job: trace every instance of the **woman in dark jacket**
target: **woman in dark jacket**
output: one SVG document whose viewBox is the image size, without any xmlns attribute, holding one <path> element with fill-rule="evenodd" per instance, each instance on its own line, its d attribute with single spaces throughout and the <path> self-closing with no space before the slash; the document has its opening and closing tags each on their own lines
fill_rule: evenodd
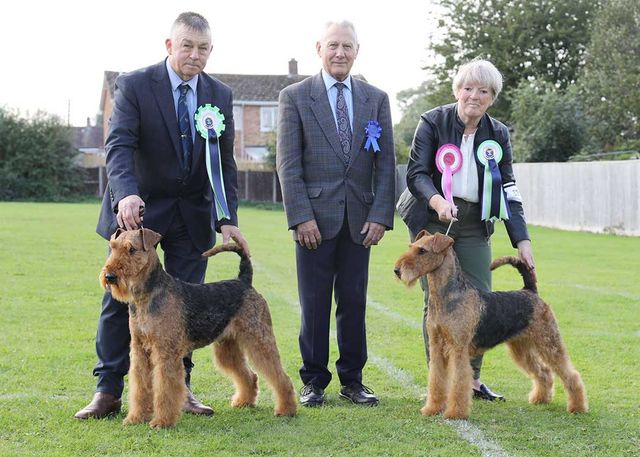
<svg viewBox="0 0 640 457">
<path fill-rule="evenodd" d="M 512 168 L 512 154 L 508 130 L 505 125 L 489 116 L 486 111 L 495 101 L 502 88 L 502 76 L 493 64 L 485 60 L 474 60 L 460 67 L 452 83 L 453 94 L 458 102 L 432 109 L 422 115 L 416 130 L 407 169 L 407 188 L 398 201 L 398 211 L 408 227 L 412 241 L 420 230 L 445 233 L 449 228 L 449 234 L 455 241 L 453 246 L 462 269 L 475 286 L 486 291 L 491 291 L 491 250 L 490 239 L 496 220 L 503 220 L 512 244 L 530 270 L 534 271 L 534 261 L 520 194 L 516 186 Z M 480 382 L 481 356 L 471 361 L 474 372 L 473 392 L 475 397 L 491 400 L 504 398 Z M 428 299 L 428 287 L 426 279 L 422 277 L 421 284 L 425 292 L 424 324 L 423 329 L 426 350 L 428 358 L 428 336 L 426 330 Z"/>
</svg>

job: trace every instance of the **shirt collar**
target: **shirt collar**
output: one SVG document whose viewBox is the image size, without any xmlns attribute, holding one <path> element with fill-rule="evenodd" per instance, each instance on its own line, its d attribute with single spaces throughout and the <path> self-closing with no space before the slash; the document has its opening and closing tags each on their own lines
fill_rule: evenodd
<svg viewBox="0 0 640 457">
<path fill-rule="evenodd" d="M 173 69 L 170 64 L 167 57 L 166 61 L 166 66 L 171 84 L 171 87 L 173 91 L 177 90 L 178 86 L 184 83 L 188 84 L 192 90 L 195 95 L 197 92 L 197 86 L 199 75 L 195 75 L 194 77 L 187 81 L 183 81 Z"/>
<path fill-rule="evenodd" d="M 327 72 L 323 68 L 321 71 L 322 77 L 327 91 L 331 89 L 334 85 L 338 81 Z M 349 74 L 342 83 L 352 92 L 351 82 L 351 78 Z"/>
</svg>

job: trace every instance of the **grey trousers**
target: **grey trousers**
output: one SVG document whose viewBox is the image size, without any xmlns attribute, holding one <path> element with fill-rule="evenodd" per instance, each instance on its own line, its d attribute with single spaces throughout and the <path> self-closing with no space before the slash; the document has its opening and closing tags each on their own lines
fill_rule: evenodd
<svg viewBox="0 0 640 457">
<path fill-rule="evenodd" d="M 479 203 L 472 203 L 454 197 L 454 202 L 458 208 L 458 221 L 453 223 L 448 235 L 455 240 L 453 247 L 463 271 L 474 286 L 487 291 L 491 291 L 491 273 L 490 269 L 491 257 L 491 245 L 481 221 L 481 207 Z M 424 292 L 423 333 L 427 362 L 429 361 L 429 341 L 426 329 L 429 291 L 427 278 L 423 276 L 419 281 Z M 431 233 L 445 233 L 449 223 L 443 223 L 437 220 L 430 220 L 425 229 Z M 479 380 L 483 357 L 479 356 L 471 360 L 474 378 Z M 417 234 L 410 231 L 411 242 L 413 242 Z"/>
</svg>

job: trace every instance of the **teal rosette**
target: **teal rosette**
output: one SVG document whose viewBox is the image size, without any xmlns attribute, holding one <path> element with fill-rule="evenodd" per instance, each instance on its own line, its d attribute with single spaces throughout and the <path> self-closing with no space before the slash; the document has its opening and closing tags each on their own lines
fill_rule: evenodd
<svg viewBox="0 0 640 457">
<path fill-rule="evenodd" d="M 225 128 L 225 117 L 218 107 L 210 104 L 200 105 L 195 114 L 195 124 L 197 132 L 205 139 L 206 150 L 205 159 L 206 167 L 210 182 L 213 191 L 216 216 L 216 220 L 226 219 L 230 218 L 223 177 L 218 140 Z"/>
<path fill-rule="evenodd" d="M 476 154 L 477 159 L 484 167 L 484 173 L 482 199 L 482 205 L 481 220 L 488 220 L 493 222 L 497 220 L 508 220 L 510 216 L 508 207 L 503 190 L 501 174 L 498 165 L 504 155 L 500 144 L 492 140 L 486 140 L 479 145 Z"/>
</svg>

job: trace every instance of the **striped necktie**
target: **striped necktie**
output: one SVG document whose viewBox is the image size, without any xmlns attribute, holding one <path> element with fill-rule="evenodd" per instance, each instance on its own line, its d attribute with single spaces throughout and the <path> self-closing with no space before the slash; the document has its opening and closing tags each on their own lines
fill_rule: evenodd
<svg viewBox="0 0 640 457">
<path fill-rule="evenodd" d="M 183 154 L 182 157 L 183 174 L 187 176 L 190 172 L 192 158 L 193 144 L 191 129 L 191 121 L 188 108 L 187 99 L 187 94 L 190 88 L 189 84 L 182 84 L 179 86 L 180 94 L 178 101 L 178 122 L 180 133 Z"/>
</svg>

